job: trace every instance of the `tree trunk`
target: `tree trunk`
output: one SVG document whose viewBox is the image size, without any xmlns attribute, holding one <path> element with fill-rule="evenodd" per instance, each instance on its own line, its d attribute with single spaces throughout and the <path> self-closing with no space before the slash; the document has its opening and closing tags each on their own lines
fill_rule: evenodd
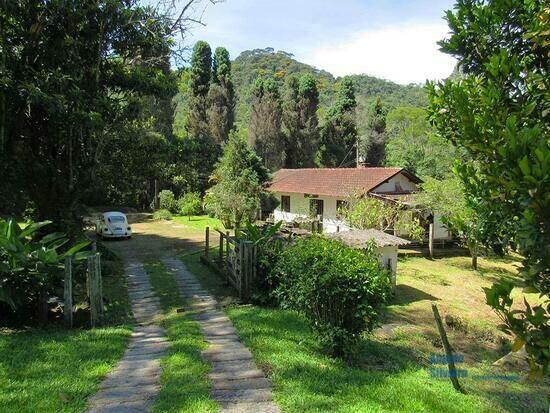
<svg viewBox="0 0 550 413">
<path fill-rule="evenodd" d="M 38 305 L 38 317 L 40 322 L 42 323 L 46 323 L 48 318 L 48 297 L 47 293 L 45 289 L 41 289 L 39 294 Z"/>
<path fill-rule="evenodd" d="M 474 243 L 469 243 L 468 246 L 469 251 L 471 256 L 472 268 L 475 270 L 477 270 L 478 266 L 477 265 L 477 260 L 478 256 L 477 251 L 477 245 Z"/>
</svg>

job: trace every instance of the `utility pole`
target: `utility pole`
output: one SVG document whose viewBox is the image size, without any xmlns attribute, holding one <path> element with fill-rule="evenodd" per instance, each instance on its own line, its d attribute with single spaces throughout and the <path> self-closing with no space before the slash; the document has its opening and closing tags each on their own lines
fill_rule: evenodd
<svg viewBox="0 0 550 413">
<path fill-rule="evenodd" d="M 356 142 L 356 168 L 358 168 L 360 167 L 359 160 L 359 137 L 357 137 Z"/>
</svg>

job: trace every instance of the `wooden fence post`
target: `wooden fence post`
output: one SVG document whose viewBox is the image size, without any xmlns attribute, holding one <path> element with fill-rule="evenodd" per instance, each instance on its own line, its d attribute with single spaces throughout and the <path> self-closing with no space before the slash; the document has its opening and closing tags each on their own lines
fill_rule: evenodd
<svg viewBox="0 0 550 413">
<path fill-rule="evenodd" d="M 441 339 L 446 355 L 450 378 L 454 388 L 461 393 L 465 393 L 465 392 L 460 385 L 457 374 L 456 367 L 454 363 L 454 357 L 451 346 L 448 340 L 438 309 L 436 304 L 432 301 L 432 309 Z"/>
<path fill-rule="evenodd" d="M 103 298 L 102 289 L 102 278 L 101 261 L 101 257 L 100 253 L 96 253 L 96 268 L 97 274 L 98 294 L 97 298 L 99 307 L 98 315 L 99 313 L 99 319 L 101 323 L 103 322 L 104 310 Z"/>
<path fill-rule="evenodd" d="M 249 266 L 250 258 L 250 241 L 245 241 L 243 244 L 244 249 L 243 253 L 244 257 L 243 284 L 243 295 L 246 300 L 248 298 L 249 290 L 249 282 L 250 264 Z"/>
<path fill-rule="evenodd" d="M 254 282 L 256 281 L 257 273 L 257 246 L 253 246 L 253 250 L 252 269 L 252 281 Z"/>
<path fill-rule="evenodd" d="M 207 226 L 205 230 L 205 258 L 208 263 L 209 257 L 209 227 Z"/>
<path fill-rule="evenodd" d="M 87 281 L 88 289 L 88 294 L 90 305 L 90 315 L 91 327 L 94 327 L 100 323 L 103 311 L 102 306 L 103 308 L 101 285 L 101 274 L 99 266 L 100 264 L 98 253 L 88 257 L 88 277 Z"/>
<path fill-rule="evenodd" d="M 73 308 L 72 285 L 72 257 L 69 256 L 65 258 L 65 266 L 64 289 L 64 321 L 67 328 L 72 328 L 73 324 Z"/>
<path fill-rule="evenodd" d="M 243 297 L 243 278 L 244 256 L 244 240 L 241 239 L 239 242 L 239 275 L 237 283 L 238 287 L 239 297 L 241 300 Z"/>
<path fill-rule="evenodd" d="M 224 246 L 223 237 L 223 233 L 221 232 L 219 232 L 219 243 L 218 260 L 218 264 L 220 269 L 222 268 L 223 258 L 223 244 Z"/>
<path fill-rule="evenodd" d="M 226 231 L 226 252 L 225 250 L 226 258 L 226 271 L 229 267 L 229 256 L 230 250 L 229 252 L 230 246 L 229 235 L 229 231 Z"/>
<path fill-rule="evenodd" d="M 429 225 L 429 254 L 430 258 L 433 258 L 434 253 L 433 249 L 434 237 L 434 225 L 435 224 L 431 223 Z"/>
</svg>

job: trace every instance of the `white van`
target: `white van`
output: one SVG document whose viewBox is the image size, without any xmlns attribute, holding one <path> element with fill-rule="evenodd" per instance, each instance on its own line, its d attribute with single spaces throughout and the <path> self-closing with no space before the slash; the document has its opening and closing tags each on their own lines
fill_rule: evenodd
<svg viewBox="0 0 550 413">
<path fill-rule="evenodd" d="M 127 239 L 131 238 L 132 233 L 131 231 L 131 227 L 128 223 L 126 215 L 120 212 L 112 212 L 104 212 L 101 217 L 96 222 L 96 234 L 102 238 L 123 238 Z"/>
</svg>

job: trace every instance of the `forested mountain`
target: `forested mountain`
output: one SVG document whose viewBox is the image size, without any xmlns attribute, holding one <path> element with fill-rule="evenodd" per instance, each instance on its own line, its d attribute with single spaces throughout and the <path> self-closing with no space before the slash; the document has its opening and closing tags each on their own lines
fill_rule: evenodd
<svg viewBox="0 0 550 413">
<path fill-rule="evenodd" d="M 335 98 L 335 86 L 338 80 L 331 74 L 325 71 L 295 60 L 293 55 L 284 51 L 276 51 L 271 48 L 244 51 L 232 62 L 233 79 L 238 100 L 236 111 L 236 118 L 238 123 L 246 125 L 249 115 L 252 87 L 257 77 L 273 77 L 279 80 L 282 85 L 286 76 L 292 74 L 301 73 L 311 73 L 317 80 L 317 87 L 319 91 L 320 105 L 319 109 L 321 118 L 325 111 Z M 360 134 L 366 126 L 366 115 L 368 110 L 375 98 L 380 97 L 383 104 L 389 110 L 399 106 L 405 106 L 426 107 L 427 101 L 425 90 L 419 85 L 400 85 L 390 81 L 362 74 L 349 76 L 354 81 L 357 104 L 357 115 L 358 127 Z"/>
</svg>

